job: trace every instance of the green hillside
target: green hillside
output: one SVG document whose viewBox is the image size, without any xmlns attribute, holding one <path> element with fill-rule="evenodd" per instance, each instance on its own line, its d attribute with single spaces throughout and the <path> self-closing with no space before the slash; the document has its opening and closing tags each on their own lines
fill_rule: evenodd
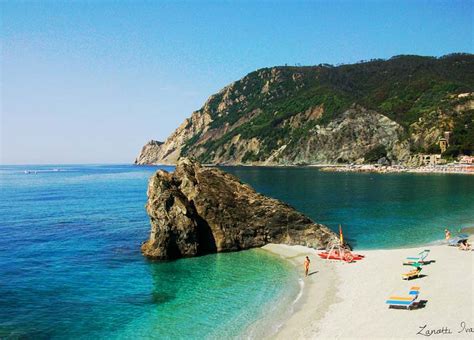
<svg viewBox="0 0 474 340">
<path fill-rule="evenodd" d="M 385 155 L 395 161 L 411 153 L 436 151 L 437 142 L 443 131 L 453 131 L 452 143 L 444 156 L 451 157 L 460 154 L 472 154 L 474 149 L 473 97 L 474 93 L 474 55 L 458 53 L 438 58 L 408 55 L 397 56 L 387 60 L 371 60 L 349 65 L 334 66 L 325 64 L 304 67 L 282 66 L 257 70 L 230 85 L 211 97 L 201 109 L 192 114 L 195 119 L 188 119 L 185 129 L 174 133 L 183 136 L 179 141 L 170 138 L 161 149 L 158 158 L 164 160 L 172 151 L 182 156 L 193 156 L 205 163 L 250 163 L 267 162 L 283 164 L 345 161 L 349 162 L 362 158 L 372 161 L 378 155 Z M 361 152 L 335 154 L 352 146 Z M 205 116 L 207 120 L 205 124 L 197 126 L 195 122 Z M 366 118 L 358 123 L 358 114 Z M 332 150 L 325 147 L 327 143 L 333 144 Z M 356 124 L 367 124 L 366 130 Z M 341 124 L 345 126 L 343 131 L 338 128 Z M 401 149 L 410 150 L 403 153 Z"/>
</svg>

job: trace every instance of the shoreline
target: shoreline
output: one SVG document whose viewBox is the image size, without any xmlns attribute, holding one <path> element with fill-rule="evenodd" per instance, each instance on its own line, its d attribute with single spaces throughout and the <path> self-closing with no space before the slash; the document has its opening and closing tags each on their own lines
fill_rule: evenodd
<svg viewBox="0 0 474 340">
<path fill-rule="evenodd" d="M 344 172 L 367 173 L 378 173 L 382 174 L 389 173 L 405 173 L 428 174 L 451 174 L 474 175 L 474 165 L 466 164 L 449 164 L 445 165 L 420 166 L 418 167 L 394 166 L 359 165 L 326 166 L 320 167 L 320 171 L 331 172 Z"/>
<path fill-rule="evenodd" d="M 324 266 L 314 266 L 317 257 L 314 249 L 302 246 L 290 246 L 282 244 L 268 244 L 261 248 L 288 262 L 295 267 L 299 275 L 299 279 L 303 280 L 304 284 L 300 298 L 295 301 L 292 306 L 292 311 L 288 318 L 279 326 L 276 332 L 269 333 L 265 338 L 278 339 L 287 339 L 296 336 L 306 339 L 313 329 L 317 329 L 318 323 L 329 310 L 329 307 L 335 303 L 339 302 L 337 295 L 337 286 L 339 282 L 339 278 L 336 272 L 335 267 L 328 264 Z M 304 277 L 302 267 L 303 262 L 306 255 L 310 256 L 311 260 L 311 265 L 308 277 Z"/>
<path fill-rule="evenodd" d="M 316 255 L 319 251 L 301 246 L 290 246 L 278 244 L 270 244 L 261 248 L 280 257 L 295 266 L 305 283 L 301 298 L 295 303 L 293 312 L 270 338 L 275 339 L 344 338 L 421 338 L 419 332 L 436 331 L 446 327 L 452 334 L 432 333 L 439 339 L 473 338 L 474 333 L 474 313 L 472 305 L 474 301 L 474 251 L 467 252 L 445 245 L 428 245 L 406 248 L 355 251 L 366 256 L 362 261 L 351 263 L 323 260 Z M 404 295 L 411 286 L 421 286 L 419 299 L 428 301 L 424 308 L 409 310 L 389 309 L 385 301 L 390 295 Z M 437 261 L 423 267 L 422 277 L 408 281 L 401 279 L 401 274 L 409 271 L 412 267 L 401 265 L 407 256 L 415 256 L 424 249 L 430 249 L 430 254 L 427 259 Z M 302 267 L 303 259 L 307 255 L 311 258 L 310 276 L 304 278 Z M 469 242 L 473 244 L 474 236 L 470 234 Z"/>
<path fill-rule="evenodd" d="M 474 164 L 453 164 L 426 166 L 411 167 L 405 166 L 382 166 L 371 164 L 352 165 L 348 164 L 203 164 L 204 167 L 241 167 L 246 168 L 250 167 L 261 168 L 315 168 L 325 172 L 344 172 L 367 173 L 376 173 L 383 174 L 404 173 L 427 174 L 451 174 L 474 175 Z M 131 164 L 134 166 L 176 166 L 176 164 Z"/>
</svg>

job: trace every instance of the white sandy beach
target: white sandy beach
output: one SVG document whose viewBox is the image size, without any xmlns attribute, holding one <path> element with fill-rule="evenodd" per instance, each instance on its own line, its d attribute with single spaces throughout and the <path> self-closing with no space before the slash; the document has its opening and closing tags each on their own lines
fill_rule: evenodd
<svg viewBox="0 0 474 340">
<path fill-rule="evenodd" d="M 444 339 L 474 339 L 474 251 L 467 252 L 445 245 L 430 246 L 407 249 L 355 251 L 366 256 L 364 260 L 349 264 L 338 261 L 321 260 L 315 250 L 305 247 L 270 244 L 262 248 L 281 256 L 300 268 L 302 277 L 304 256 L 309 255 L 311 260 L 310 276 L 305 279 L 305 286 L 302 297 L 298 302 L 292 315 L 272 338 L 282 339 L 379 338 L 394 338 L 413 339 L 426 337 L 427 333 L 436 332 L 429 338 Z M 419 300 L 427 300 L 426 304 L 423 308 L 411 310 L 389 309 L 385 301 L 392 295 L 405 296 L 412 286 L 420 286 Z M 413 267 L 401 265 L 407 256 L 415 256 L 424 249 L 430 249 L 430 254 L 427 259 L 436 261 L 423 267 L 422 274 L 426 276 L 408 281 L 402 280 L 401 274 L 409 271 Z"/>
</svg>

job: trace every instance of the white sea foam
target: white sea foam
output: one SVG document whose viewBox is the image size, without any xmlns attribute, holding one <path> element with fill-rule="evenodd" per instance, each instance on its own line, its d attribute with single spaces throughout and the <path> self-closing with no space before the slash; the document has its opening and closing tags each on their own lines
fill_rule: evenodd
<svg viewBox="0 0 474 340">
<path fill-rule="evenodd" d="M 298 279 L 299 289 L 298 294 L 297 294 L 290 307 L 288 310 L 288 315 L 290 315 L 294 313 L 295 307 L 297 303 L 301 298 L 303 294 L 305 284 L 303 279 L 301 278 Z M 282 321 L 278 323 L 274 329 L 274 330 L 273 334 L 275 334 L 280 330 L 284 323 Z"/>
<path fill-rule="evenodd" d="M 67 169 L 57 168 L 53 168 L 51 169 L 27 169 L 22 171 L 23 173 L 28 174 L 46 173 L 63 172 L 78 172 L 78 170 Z"/>
<path fill-rule="evenodd" d="M 299 278 L 298 281 L 300 288 L 298 294 L 293 302 L 292 306 L 294 309 L 294 305 L 299 301 L 303 294 L 304 286 L 304 280 L 301 278 Z"/>
</svg>

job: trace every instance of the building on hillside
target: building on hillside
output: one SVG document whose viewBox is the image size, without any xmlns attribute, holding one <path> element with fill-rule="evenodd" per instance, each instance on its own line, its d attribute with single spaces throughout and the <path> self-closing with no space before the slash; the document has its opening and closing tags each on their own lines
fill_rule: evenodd
<svg viewBox="0 0 474 340">
<path fill-rule="evenodd" d="M 439 140 L 439 144 L 440 152 L 443 153 L 447 150 L 448 144 L 448 140 L 447 142 L 446 138 L 440 138 Z"/>
<path fill-rule="evenodd" d="M 444 136 L 439 139 L 439 146 L 442 154 L 443 153 L 444 153 L 449 146 L 450 144 L 451 131 L 445 131 L 443 135 Z"/>
<path fill-rule="evenodd" d="M 474 156 L 468 156 L 464 155 L 459 157 L 459 163 L 466 164 L 474 164 Z"/>
<path fill-rule="evenodd" d="M 422 165 L 436 165 L 441 163 L 441 155 L 439 154 L 419 154 L 419 164 Z"/>
</svg>

